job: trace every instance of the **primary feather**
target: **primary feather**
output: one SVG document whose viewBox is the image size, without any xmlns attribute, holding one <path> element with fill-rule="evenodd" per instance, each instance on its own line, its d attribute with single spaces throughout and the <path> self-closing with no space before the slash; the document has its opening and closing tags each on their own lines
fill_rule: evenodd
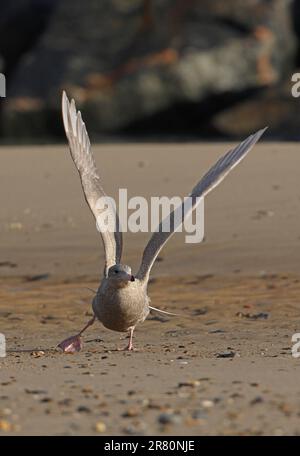
<svg viewBox="0 0 300 456">
<path fill-rule="evenodd" d="M 77 112 L 74 100 L 69 101 L 65 92 L 63 92 L 62 101 L 62 109 L 64 126 L 69 145 L 72 158 L 79 173 L 85 198 L 96 220 L 99 220 L 103 211 L 97 204 L 101 197 L 107 198 L 101 185 L 99 176 L 91 149 L 91 146 L 87 131 L 81 115 L 80 111 Z M 110 214 L 115 222 L 115 232 L 104 230 L 100 230 L 105 250 L 105 276 L 110 267 L 115 264 L 120 262 L 122 251 L 122 235 L 120 231 L 119 222 L 116 212 Z M 111 212 L 114 209 L 110 207 Z"/>
<path fill-rule="evenodd" d="M 222 181 L 225 177 L 248 153 L 260 138 L 267 128 L 265 128 L 248 137 L 248 138 L 218 160 L 214 166 L 206 173 L 193 189 L 189 196 L 192 198 L 192 204 L 189 211 L 184 211 L 184 203 L 171 212 L 160 224 L 150 239 L 143 253 L 142 262 L 136 277 L 142 281 L 147 282 L 152 267 L 158 254 L 167 241 L 179 227 L 183 223 L 184 218 L 188 217 L 195 208 L 200 203 L 200 198 L 206 195 Z M 164 226 L 170 227 L 169 231 L 163 231 Z"/>
</svg>

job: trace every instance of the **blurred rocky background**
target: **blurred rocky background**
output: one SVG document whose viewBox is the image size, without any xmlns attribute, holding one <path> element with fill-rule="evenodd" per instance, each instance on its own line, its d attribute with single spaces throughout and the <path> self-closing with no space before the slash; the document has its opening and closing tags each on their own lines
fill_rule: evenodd
<svg viewBox="0 0 300 456">
<path fill-rule="evenodd" d="M 291 75 L 300 71 L 300 0 L 55 0 L 1 0 L 0 29 L 0 70 L 6 75 L 7 97 L 0 99 L 0 140 L 8 142 L 60 140 L 63 136 L 60 108 L 61 89 L 75 98 L 84 116 L 93 139 L 119 138 L 140 139 L 232 138 L 244 136 L 256 129 L 269 125 L 269 137 L 276 139 L 300 139 L 300 98 L 291 97 Z"/>
</svg>

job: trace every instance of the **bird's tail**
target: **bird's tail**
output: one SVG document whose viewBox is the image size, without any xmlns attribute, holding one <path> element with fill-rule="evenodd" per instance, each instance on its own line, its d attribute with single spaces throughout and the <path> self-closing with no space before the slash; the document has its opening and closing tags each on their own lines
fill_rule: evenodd
<svg viewBox="0 0 300 456">
<path fill-rule="evenodd" d="M 159 309 L 152 306 L 148 306 L 150 309 L 161 313 L 173 316 L 185 317 L 182 315 L 178 314 L 165 311 Z"/>
</svg>

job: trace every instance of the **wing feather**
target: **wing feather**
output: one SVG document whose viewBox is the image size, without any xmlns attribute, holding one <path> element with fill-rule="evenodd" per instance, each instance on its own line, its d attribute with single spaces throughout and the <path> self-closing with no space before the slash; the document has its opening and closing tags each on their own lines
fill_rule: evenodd
<svg viewBox="0 0 300 456">
<path fill-rule="evenodd" d="M 205 196 L 223 180 L 226 176 L 247 154 L 257 142 L 266 130 L 265 128 L 250 136 L 235 148 L 231 150 L 218 160 L 214 166 L 206 173 L 193 189 L 189 195 L 192 199 L 191 211 L 185 213 L 183 204 L 172 211 L 161 223 L 150 239 L 144 250 L 141 265 L 136 277 L 142 281 L 147 281 L 152 267 L 158 254 L 167 241 L 182 224 L 184 220 L 200 202 L 200 198 Z M 164 225 L 171 228 L 167 233 L 163 231 Z M 180 213 L 179 224 L 177 214 Z"/>
<path fill-rule="evenodd" d="M 96 220 L 100 217 L 103 211 L 96 205 L 101 197 L 107 197 L 101 185 L 99 176 L 92 153 L 90 141 L 85 124 L 82 119 L 81 112 L 76 110 L 75 100 L 69 101 L 65 92 L 63 92 L 62 99 L 62 110 L 64 127 L 69 144 L 71 156 L 79 173 L 85 198 Z M 122 251 L 122 234 L 119 228 L 119 222 L 117 214 L 115 212 L 110 216 L 114 217 L 116 229 L 115 233 L 104 229 L 101 234 L 105 251 L 105 275 L 109 267 L 116 263 L 120 263 Z M 110 208 L 111 212 L 114 209 Z"/>
</svg>

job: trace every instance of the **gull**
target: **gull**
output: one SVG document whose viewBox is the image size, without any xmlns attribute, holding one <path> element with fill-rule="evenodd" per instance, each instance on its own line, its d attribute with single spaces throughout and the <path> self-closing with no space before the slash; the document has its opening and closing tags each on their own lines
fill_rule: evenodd
<svg viewBox="0 0 300 456">
<path fill-rule="evenodd" d="M 105 254 L 105 264 L 102 281 L 92 301 L 93 317 L 78 334 L 67 338 L 58 345 L 64 352 L 73 353 L 82 349 L 82 333 L 98 319 L 109 330 L 129 333 L 129 342 L 126 350 L 133 350 L 133 335 L 135 327 L 146 319 L 151 309 L 165 313 L 172 314 L 151 306 L 147 292 L 147 288 L 151 269 L 159 253 L 168 240 L 178 228 L 178 223 L 182 224 L 185 218 L 189 216 L 203 198 L 224 179 L 227 174 L 241 161 L 258 141 L 266 129 L 265 127 L 249 137 L 218 160 L 197 184 L 189 195 L 192 199 L 190 213 L 184 213 L 183 204 L 175 209 L 161 222 L 149 241 L 144 250 L 140 267 L 134 276 L 130 266 L 121 263 L 122 249 L 122 234 L 116 210 L 112 215 L 115 221 L 115 230 L 111 231 L 102 229 L 101 233 Z M 95 163 L 88 134 L 80 112 L 76 110 L 74 98 L 69 102 L 67 95 L 63 91 L 62 100 L 62 112 L 65 131 L 69 144 L 71 156 L 79 173 L 85 198 L 97 222 L 103 210 L 96 204 L 102 196 L 106 198 Z M 161 229 L 168 220 L 170 229 L 168 232 Z M 181 217 L 176 225 L 175 221 L 178 210 L 181 211 Z M 110 211 L 115 210 L 111 206 Z"/>
</svg>

